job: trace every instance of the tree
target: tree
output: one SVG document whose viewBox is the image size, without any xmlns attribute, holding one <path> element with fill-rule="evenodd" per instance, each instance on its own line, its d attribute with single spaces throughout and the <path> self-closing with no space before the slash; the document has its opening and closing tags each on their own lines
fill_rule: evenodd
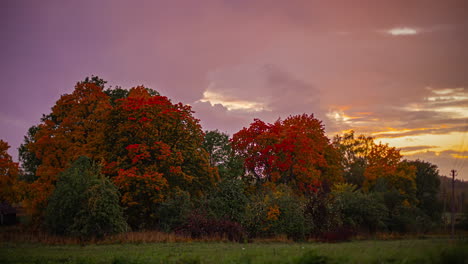
<svg viewBox="0 0 468 264">
<path fill-rule="evenodd" d="M 0 202 L 7 201 L 10 203 L 17 202 L 18 198 L 17 180 L 19 171 L 18 164 L 13 162 L 12 158 L 8 153 L 9 146 L 7 142 L 0 140 Z"/>
<path fill-rule="evenodd" d="M 47 199 L 53 190 L 57 175 L 65 169 L 80 156 L 85 155 L 96 160 L 104 159 L 102 144 L 106 136 L 104 130 L 111 106 L 107 96 L 103 91 L 102 82 L 96 77 L 77 84 L 72 94 L 62 95 L 53 108 L 51 113 L 43 117 L 40 124 L 36 127 L 31 128 L 23 146 L 21 153 L 29 174 L 32 175 L 34 170 L 36 179 L 28 188 L 27 199 L 25 204 L 30 213 L 35 216 L 40 216 L 47 204 Z"/>
<path fill-rule="evenodd" d="M 406 203 L 415 204 L 416 198 L 415 168 L 406 162 L 402 162 L 400 151 L 393 147 L 389 147 L 388 144 L 374 144 L 371 149 L 367 157 L 368 165 L 365 171 L 364 175 L 366 179 L 364 183 L 365 189 L 371 189 L 376 183 L 377 179 L 385 179 L 389 187 L 397 190 L 402 195 L 405 197 L 404 202 Z"/>
<path fill-rule="evenodd" d="M 338 207 L 341 215 L 344 226 L 348 228 L 370 232 L 375 232 L 378 228 L 382 228 L 385 226 L 384 221 L 388 213 L 384 203 L 380 197 L 374 193 L 367 193 L 357 190 L 357 186 L 353 185 L 344 186 L 348 188 L 342 188 L 344 185 L 337 185 L 332 193 L 334 199 L 333 203 Z"/>
<path fill-rule="evenodd" d="M 361 135 L 356 138 L 353 130 L 341 136 L 337 135 L 334 139 L 334 145 L 340 151 L 341 157 L 341 163 L 344 169 L 344 177 L 348 183 L 355 184 L 360 188 L 362 187 L 366 190 L 371 190 L 375 188 L 380 179 L 385 179 L 388 188 L 393 188 L 397 190 L 406 197 L 407 202 L 415 203 L 416 197 L 415 169 L 412 165 L 402 161 L 402 156 L 399 150 L 386 144 L 376 144 L 373 138 Z"/>
<path fill-rule="evenodd" d="M 367 166 L 367 157 L 371 149 L 374 144 L 374 138 L 361 135 L 356 138 L 353 130 L 345 133 L 341 136 L 340 135 L 336 135 L 333 140 L 333 144 L 339 151 L 341 158 L 341 164 L 344 171 L 343 178 L 349 183 L 356 185 L 361 188 L 365 180 L 364 172 Z"/>
<path fill-rule="evenodd" d="M 440 177 L 439 172 L 437 166 L 425 161 L 417 160 L 415 161 L 407 161 L 408 164 L 416 168 L 416 197 L 419 202 L 417 206 L 435 222 L 438 223 L 441 221 L 442 213 L 442 205 L 438 198 L 438 196 L 440 189 Z"/>
<path fill-rule="evenodd" d="M 24 143 L 21 144 L 18 150 L 19 154 L 19 160 L 21 164 L 21 168 L 20 179 L 29 182 L 34 182 L 37 178 L 36 173 L 37 169 L 41 163 L 41 160 L 37 158 L 34 152 L 29 150 L 30 146 L 35 143 L 36 139 L 35 138 L 38 131 L 39 127 L 34 125 L 29 128 L 26 136 L 24 136 Z"/>
<path fill-rule="evenodd" d="M 190 106 L 180 104 L 174 104 L 166 97 L 158 95 L 152 95 L 150 91 L 144 87 L 140 86 L 131 89 L 127 97 L 117 100 L 108 120 L 107 136 L 102 145 L 106 152 L 106 161 L 105 174 L 111 177 L 122 193 L 122 202 L 129 217 L 129 223 L 135 227 L 149 227 L 157 225 L 158 217 L 155 213 L 159 205 L 169 196 L 169 192 L 186 191 L 193 196 L 199 196 L 206 192 L 218 179 L 217 173 L 209 164 L 207 152 L 202 148 L 203 138 L 203 133 L 197 119 L 193 118 Z"/>
<path fill-rule="evenodd" d="M 122 203 L 131 223 L 144 222 L 157 223 L 155 214 L 158 205 L 168 196 L 168 192 L 180 190 L 187 191 L 190 195 L 199 196 L 206 192 L 217 180 L 218 174 L 209 164 L 207 152 L 202 148 L 204 135 L 197 119 L 193 117 L 191 107 L 180 103 L 174 104 L 166 97 L 160 96 L 158 92 L 141 86 L 133 88 L 129 91 L 120 88 L 104 90 L 105 81 L 94 76 L 76 84 L 74 93 L 62 95 L 52 109 L 51 113 L 43 116 L 40 124 L 30 129 L 20 150 L 20 155 L 26 172 L 24 178 L 29 182 L 24 205 L 37 220 L 41 217 L 56 183 L 58 174 L 66 169 L 80 156 L 87 156 L 104 164 L 103 173 L 117 185 L 122 193 Z"/>
<path fill-rule="evenodd" d="M 213 131 L 206 131 L 204 140 L 203 144 L 203 148 L 208 152 L 211 167 L 217 167 L 220 175 L 222 179 L 239 177 L 244 174 L 242 158 L 235 154 L 235 153 L 232 149 L 231 143 L 227 134 L 219 132 L 217 129 Z"/>
<path fill-rule="evenodd" d="M 332 181 L 341 180 L 337 152 L 325 135 L 322 122 L 310 115 L 289 116 L 286 120 L 279 120 L 272 124 L 265 123 L 256 118 L 249 128 L 245 128 L 233 135 L 233 148 L 244 160 L 245 169 L 255 182 L 260 183 L 270 182 L 275 183 L 287 183 L 300 192 L 307 192 L 319 185 L 324 180 Z"/>
<path fill-rule="evenodd" d="M 48 230 L 55 234 L 76 236 L 81 238 L 102 237 L 105 235 L 121 232 L 126 229 L 126 225 L 119 202 L 118 190 L 110 181 L 100 174 L 100 168 L 87 157 L 79 157 L 72 165 L 72 166 L 60 174 L 57 184 L 49 200 L 46 211 L 45 218 L 45 222 Z"/>
</svg>

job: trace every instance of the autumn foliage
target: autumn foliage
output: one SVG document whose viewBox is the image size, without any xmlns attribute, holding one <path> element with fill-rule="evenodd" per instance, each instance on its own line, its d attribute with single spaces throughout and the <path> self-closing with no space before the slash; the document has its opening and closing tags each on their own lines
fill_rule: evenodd
<svg viewBox="0 0 468 264">
<path fill-rule="evenodd" d="M 436 222 L 441 214 L 429 212 L 430 202 L 436 199 L 438 185 L 432 184 L 429 198 L 423 191 L 426 176 L 420 162 L 406 162 L 398 149 L 374 141 L 373 137 L 357 136 L 351 131 L 328 140 L 323 123 L 311 114 L 294 115 L 269 124 L 257 118 L 248 126 L 235 133 L 232 138 L 216 130 L 204 133 L 190 106 L 173 102 L 155 91 L 141 86 L 126 90 L 119 88 L 104 90 L 105 81 L 95 77 L 76 84 L 73 93 L 62 95 L 48 114 L 43 116 L 39 124 L 30 128 L 20 149 L 21 170 L 7 153 L 8 144 L 0 140 L 0 200 L 20 203 L 40 227 L 47 207 L 48 219 L 64 206 L 58 206 L 73 187 L 60 190 L 60 182 L 72 183 L 81 181 L 76 177 L 85 177 L 80 170 L 72 170 L 70 166 L 80 158 L 93 164 L 93 173 L 98 176 L 102 189 L 91 188 L 94 202 L 102 192 L 119 200 L 119 204 L 112 203 L 110 212 L 123 212 L 126 224 L 135 229 L 155 229 L 185 233 L 194 237 L 205 236 L 226 236 L 233 240 L 241 240 L 247 237 L 285 235 L 294 239 L 303 239 L 310 236 L 328 240 L 340 233 L 353 234 L 358 231 L 374 232 L 378 230 L 409 230 L 417 228 L 431 215 L 430 221 Z M 93 213 L 79 219 L 74 217 L 69 222 L 83 223 L 89 230 L 106 225 L 107 220 L 95 225 L 102 206 L 95 206 Z M 432 170 L 431 178 L 438 178 L 436 168 Z M 419 200 L 424 201 L 420 211 Z M 105 198 L 100 205 L 108 204 Z"/>
<path fill-rule="evenodd" d="M 0 139 L 0 202 L 7 201 L 11 203 L 15 202 L 19 199 L 18 194 L 18 178 L 19 172 L 18 163 L 13 162 L 12 157 L 8 154 L 7 150 L 11 147 L 4 141 Z"/>
<path fill-rule="evenodd" d="M 334 158 L 338 159 L 338 154 L 325 135 L 322 122 L 310 115 L 305 115 L 291 116 L 284 120 L 279 120 L 272 124 L 268 124 L 258 119 L 254 120 L 250 127 L 241 130 L 233 136 L 233 148 L 245 161 L 244 165 L 249 174 L 256 182 L 263 183 L 267 182 L 291 184 L 299 191 L 304 192 L 316 190 L 324 180 L 331 181 L 341 180 L 338 168 Z"/>
<path fill-rule="evenodd" d="M 44 116 L 32 141 L 25 146 L 41 162 L 35 173 L 37 179 L 30 184 L 26 194 L 25 205 L 31 214 L 40 217 L 54 188 L 58 173 L 65 169 L 80 156 L 86 156 L 101 163 L 104 172 L 118 186 L 121 193 L 121 201 L 131 219 L 144 219 L 149 222 L 155 218 L 152 214 L 155 205 L 163 201 L 170 191 L 180 189 L 188 191 L 194 195 L 200 195 L 217 180 L 216 171 L 210 167 L 207 154 L 201 147 L 203 140 L 203 133 L 197 119 L 193 117 L 190 107 L 182 104 L 174 104 L 166 97 L 155 94 L 151 94 L 149 90 L 141 86 L 131 89 L 125 97 L 117 99 L 111 97 L 98 84 L 91 82 L 82 82 L 77 84 L 73 93 L 61 96 L 49 115 Z"/>
</svg>

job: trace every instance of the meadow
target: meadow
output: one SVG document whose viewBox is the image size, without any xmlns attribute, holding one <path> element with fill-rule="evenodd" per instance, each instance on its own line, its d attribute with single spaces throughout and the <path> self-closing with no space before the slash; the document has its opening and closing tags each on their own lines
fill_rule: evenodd
<svg viewBox="0 0 468 264">
<path fill-rule="evenodd" d="M 286 243 L 282 242 L 256 243 L 197 242 L 141 243 L 77 245 L 49 245 L 30 243 L 3 243 L 0 248 L 0 263 L 141 263 L 292 263 L 468 263 L 468 244 L 466 240 L 453 241 L 446 239 L 406 239 L 404 240 L 371 240 L 334 243 Z"/>
</svg>

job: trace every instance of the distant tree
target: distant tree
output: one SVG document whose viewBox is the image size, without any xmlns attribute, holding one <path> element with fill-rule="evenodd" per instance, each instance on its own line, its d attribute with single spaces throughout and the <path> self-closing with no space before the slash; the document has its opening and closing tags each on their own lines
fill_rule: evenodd
<svg viewBox="0 0 468 264">
<path fill-rule="evenodd" d="M 103 89 L 104 88 L 107 81 L 97 76 L 92 75 L 90 79 L 90 77 L 87 77 L 83 80 L 85 81 L 78 82 L 77 85 L 88 84 L 92 84 Z"/>
<path fill-rule="evenodd" d="M 45 216 L 45 222 L 48 230 L 55 234 L 76 236 L 82 238 L 101 237 L 105 235 L 121 232 L 126 229 L 126 224 L 122 214 L 122 210 L 119 205 L 119 201 L 118 190 L 110 181 L 100 174 L 99 169 L 88 157 L 79 157 L 70 167 L 59 175 L 57 185 L 49 200 Z"/>
</svg>

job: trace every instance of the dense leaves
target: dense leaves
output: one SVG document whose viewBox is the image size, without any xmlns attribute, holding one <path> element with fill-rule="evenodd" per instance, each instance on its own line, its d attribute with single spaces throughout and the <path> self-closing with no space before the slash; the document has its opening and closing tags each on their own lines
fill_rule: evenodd
<svg viewBox="0 0 468 264">
<path fill-rule="evenodd" d="M 231 143 L 227 134 L 219 132 L 217 129 L 213 131 L 207 131 L 204 138 L 203 147 L 209 154 L 210 165 L 217 168 L 221 178 L 225 179 L 238 177 L 243 175 L 244 171 L 243 162 L 240 156 L 235 154 L 232 148 L 232 143 Z"/>
<path fill-rule="evenodd" d="M 77 84 L 72 94 L 62 95 L 53 108 L 51 113 L 43 117 L 40 124 L 30 129 L 20 150 L 20 155 L 24 170 L 22 178 L 30 183 L 25 194 L 26 199 L 24 204 L 30 213 L 39 219 L 47 205 L 47 200 L 54 188 L 58 175 L 80 156 L 85 155 L 104 165 L 103 173 L 116 184 L 122 195 L 121 201 L 130 222 L 134 227 L 150 226 L 158 222 L 155 213 L 159 204 L 165 200 L 169 193 L 179 190 L 186 191 L 195 196 L 199 196 L 206 192 L 218 179 L 218 174 L 209 164 L 208 155 L 202 147 L 204 136 L 197 119 L 194 118 L 190 107 L 182 104 L 174 104 L 167 98 L 150 89 L 140 86 L 127 91 L 120 88 L 104 90 L 105 81 L 95 76 Z"/>
<path fill-rule="evenodd" d="M 323 123 L 312 115 L 295 115 L 269 124 L 257 118 L 247 127 L 234 134 L 232 138 L 218 130 L 203 132 L 190 106 L 177 103 L 142 85 L 128 90 L 118 87 L 105 89 L 106 82 L 98 77 L 93 76 L 77 84 L 72 94 L 63 94 L 53 107 L 51 113 L 44 115 L 39 124 L 29 129 L 19 150 L 20 170 L 7 153 L 8 145 L 0 140 L 0 199 L 15 202 L 21 200 L 28 213 L 35 217 L 36 223 L 43 224 L 53 233 L 83 237 L 102 236 L 124 230 L 127 224 L 136 229 L 154 229 L 184 233 L 194 237 L 207 236 L 223 236 L 240 242 L 246 237 L 286 235 L 294 239 L 313 237 L 326 241 L 343 240 L 358 232 L 395 231 L 426 231 L 441 220 L 441 207 L 437 197 L 440 183 L 436 166 L 427 162 L 403 160 L 399 150 L 382 143 L 375 143 L 372 137 L 356 136 L 353 131 L 335 137 L 332 142 L 326 137 Z"/>
<path fill-rule="evenodd" d="M 427 215 L 431 218 L 431 220 L 437 223 L 441 220 L 442 208 L 442 204 L 437 197 L 439 193 L 440 187 L 440 177 L 438 169 L 436 165 L 420 160 L 410 161 L 409 160 L 408 164 L 416 168 L 416 197 L 418 201 L 417 206 Z"/>
<path fill-rule="evenodd" d="M 17 181 L 19 170 L 17 163 L 13 162 L 12 158 L 7 151 L 10 147 L 6 141 L 0 140 L 0 202 L 6 201 L 11 203 L 17 201 L 19 197 L 18 196 L 18 189 Z"/>
<path fill-rule="evenodd" d="M 60 174 L 56 187 L 49 200 L 45 216 L 45 222 L 48 229 L 52 232 L 61 235 L 68 235 L 77 236 L 82 238 L 99 237 L 106 235 L 125 231 L 126 225 L 119 203 L 118 191 L 114 185 L 99 172 L 99 168 L 87 157 L 79 157 L 72 165 L 72 166 Z"/>
<path fill-rule="evenodd" d="M 258 183 L 272 182 L 277 183 L 285 183 L 290 185 L 300 192 L 307 192 L 315 189 L 324 179 L 336 181 L 340 179 L 338 164 L 332 162 L 337 156 L 336 151 L 324 134 L 324 129 L 322 123 L 311 115 L 305 115 L 292 116 L 284 120 L 279 120 L 272 124 L 267 124 L 257 118 L 248 128 L 244 128 L 233 136 L 233 147 L 237 154 L 244 158 L 244 164 L 249 176 Z"/>
<path fill-rule="evenodd" d="M 190 107 L 180 104 L 172 104 L 167 97 L 151 94 L 144 86 L 131 89 L 126 98 L 118 99 L 110 115 L 107 130 L 108 136 L 104 142 L 107 151 L 106 158 L 106 172 L 122 192 L 122 202 L 129 217 L 130 224 L 135 227 L 152 226 L 156 225 L 158 218 L 155 213 L 159 204 L 163 202 L 169 193 L 179 190 L 186 191 L 195 196 L 205 193 L 217 180 L 216 171 L 210 166 L 207 153 L 201 148 L 203 140 L 203 134 L 197 119 L 193 118 Z"/>
</svg>

